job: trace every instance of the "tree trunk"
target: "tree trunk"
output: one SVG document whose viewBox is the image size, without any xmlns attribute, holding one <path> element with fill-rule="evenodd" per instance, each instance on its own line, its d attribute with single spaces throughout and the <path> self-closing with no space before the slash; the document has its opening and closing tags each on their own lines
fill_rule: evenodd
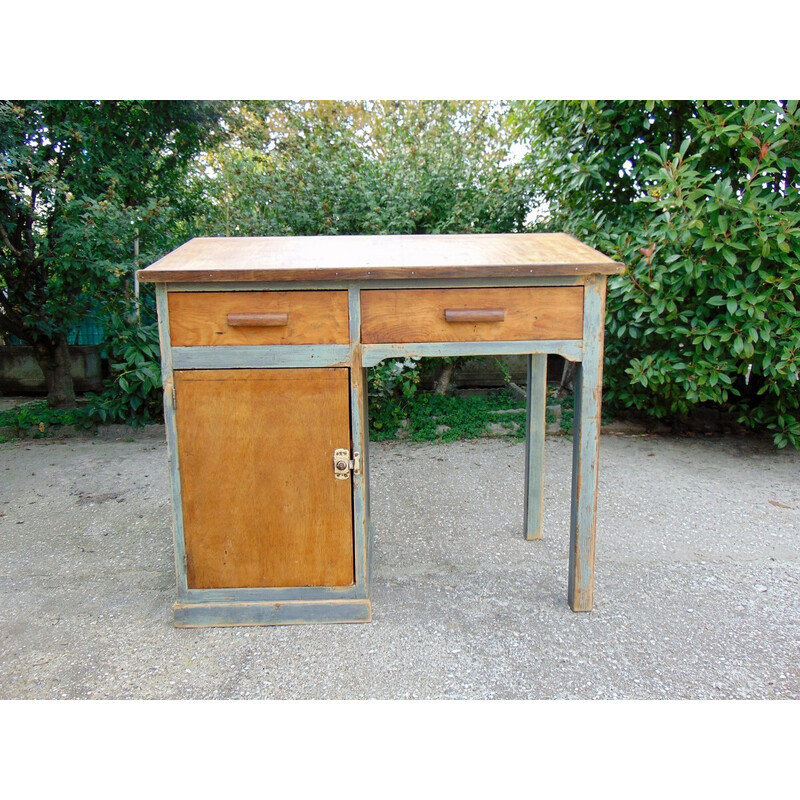
<svg viewBox="0 0 800 800">
<path fill-rule="evenodd" d="M 441 395 L 446 395 L 448 391 L 456 365 L 455 361 L 445 361 L 434 382 L 435 392 Z"/>
<path fill-rule="evenodd" d="M 559 392 L 565 394 L 573 390 L 576 367 L 575 363 L 565 359 L 564 362 L 561 379 L 559 387 Z"/>
<path fill-rule="evenodd" d="M 62 334 L 58 334 L 52 339 L 41 339 L 34 344 L 34 352 L 38 363 L 44 374 L 48 391 L 48 404 L 51 408 L 66 409 L 75 407 L 75 394 L 71 371 L 71 360 L 66 337 Z"/>
</svg>

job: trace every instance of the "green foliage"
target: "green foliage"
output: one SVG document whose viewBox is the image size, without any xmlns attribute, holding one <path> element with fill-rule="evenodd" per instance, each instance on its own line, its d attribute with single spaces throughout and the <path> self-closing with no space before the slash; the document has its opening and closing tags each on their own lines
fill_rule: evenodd
<svg viewBox="0 0 800 800">
<path fill-rule="evenodd" d="M 225 121 L 232 135 L 224 144 L 206 152 L 194 181 L 207 200 L 209 208 L 202 222 L 207 235 L 270 235 L 395 234 L 522 231 L 531 201 L 531 184 L 524 165 L 511 157 L 513 140 L 505 123 L 507 107 L 484 102 L 250 102 L 235 103 Z M 385 391 L 395 392 L 397 377 L 402 381 L 398 391 L 409 391 L 418 381 L 418 371 L 407 366 L 394 378 L 388 365 L 371 373 L 371 390 L 381 404 Z"/>
<path fill-rule="evenodd" d="M 0 101 L 0 333 L 12 334 L 34 346 L 41 364 L 65 345 L 69 331 L 109 299 L 131 300 L 133 269 L 181 241 L 181 219 L 187 218 L 194 196 L 186 190 L 186 168 L 219 115 L 214 104 L 164 101 Z M 46 369 L 52 401 L 73 401 L 67 360 L 61 358 L 51 376 Z M 140 242 L 140 261 L 134 259 L 134 239 Z"/>
<path fill-rule="evenodd" d="M 742 423 L 772 431 L 776 445 L 800 447 L 800 189 L 800 122 L 796 102 L 549 102 L 516 106 L 517 128 L 527 134 L 541 183 L 541 199 L 549 206 L 541 227 L 563 229 L 627 264 L 626 274 L 609 279 L 604 396 L 611 407 L 639 409 L 656 417 L 681 415 L 702 404 L 713 404 L 737 412 Z"/>
<path fill-rule="evenodd" d="M 444 396 L 433 393 L 419 392 L 406 399 L 388 398 L 377 409 L 370 396 L 370 438 L 377 441 L 398 438 L 398 433 L 413 441 L 449 441 L 478 438 L 486 434 L 487 424 L 494 423 L 506 429 L 508 437 L 519 439 L 524 437 L 525 408 L 514 414 L 493 415 L 490 411 L 519 409 L 525 403 L 504 390 L 485 395 L 464 395 Z M 516 430 L 513 422 L 519 423 Z"/>
<path fill-rule="evenodd" d="M 370 424 L 375 431 L 394 430 L 405 416 L 409 404 L 417 392 L 420 379 L 419 358 L 406 358 L 404 359 L 387 359 L 368 370 L 368 388 L 370 400 Z"/>
<path fill-rule="evenodd" d="M 86 418 L 93 423 L 127 423 L 136 427 L 163 419 L 159 341 L 157 323 L 147 325 L 127 324 L 118 317 L 112 327 L 112 334 L 107 349 L 112 375 L 105 382 L 104 391 L 99 395 L 87 394 Z"/>
<path fill-rule="evenodd" d="M 506 107 L 483 102 L 249 102 L 235 103 L 225 121 L 231 135 L 221 146 L 207 150 L 195 177 L 195 184 L 209 202 L 203 225 L 208 235 L 401 234 L 521 230 L 531 201 L 525 166 L 511 158 L 512 139 L 505 124 Z"/>
<path fill-rule="evenodd" d="M 35 401 L 6 410 L 0 411 L 0 428 L 13 427 L 17 436 L 30 436 L 34 438 L 44 438 L 51 433 L 53 429 L 66 425 L 81 426 L 85 425 L 85 415 L 83 409 L 70 409 L 66 410 L 50 408 L 46 401 Z"/>
</svg>

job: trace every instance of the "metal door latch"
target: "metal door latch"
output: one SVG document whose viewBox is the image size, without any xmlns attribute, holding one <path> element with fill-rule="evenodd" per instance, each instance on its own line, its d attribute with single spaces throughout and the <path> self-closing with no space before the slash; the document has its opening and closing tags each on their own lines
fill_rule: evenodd
<svg viewBox="0 0 800 800">
<path fill-rule="evenodd" d="M 352 461 L 350 458 L 350 451 L 346 449 L 336 449 L 333 456 L 334 470 L 334 477 L 340 480 L 344 480 L 348 479 L 351 469 L 354 474 L 361 474 L 360 452 L 354 452 Z"/>
</svg>

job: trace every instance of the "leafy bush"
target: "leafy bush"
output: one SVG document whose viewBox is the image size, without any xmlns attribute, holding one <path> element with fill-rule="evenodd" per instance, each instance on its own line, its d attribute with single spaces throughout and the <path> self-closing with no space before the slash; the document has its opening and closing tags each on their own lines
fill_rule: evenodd
<svg viewBox="0 0 800 800">
<path fill-rule="evenodd" d="M 372 430 L 377 433 L 383 430 L 395 430 L 406 415 L 408 404 L 417 392 L 420 379 L 419 358 L 410 357 L 402 359 L 387 359 L 368 370 L 369 411 Z"/>
<path fill-rule="evenodd" d="M 192 187 L 207 199 L 206 212 L 200 223 L 207 235 L 302 235 L 500 232 L 524 229 L 531 191 L 525 166 L 512 156 L 513 140 L 506 125 L 507 105 L 482 101 L 330 101 L 284 102 L 247 101 L 232 104 L 225 121 L 232 135 L 217 147 L 209 148 L 198 162 Z"/>
<path fill-rule="evenodd" d="M 531 199 L 531 182 L 524 164 L 513 156 L 513 139 L 506 123 L 508 105 L 481 101 L 319 101 L 297 102 L 250 101 L 233 103 L 225 122 L 234 135 L 200 158 L 192 185 L 207 199 L 206 213 L 198 222 L 205 235 L 433 234 L 523 231 Z M 371 411 L 378 425 L 391 424 L 396 404 L 386 404 L 387 397 L 411 397 L 419 380 L 418 371 L 406 361 L 399 373 L 388 361 L 370 371 Z"/>
<path fill-rule="evenodd" d="M 379 413 L 374 413 L 375 405 L 370 397 L 370 437 L 377 441 L 396 438 L 400 429 L 411 441 L 450 441 L 483 437 L 490 422 L 505 427 L 507 436 L 518 439 L 524 438 L 525 404 L 506 390 L 500 390 L 486 395 L 461 395 L 447 396 L 425 392 L 416 393 L 405 399 L 390 397 L 385 400 Z M 492 415 L 493 410 L 520 410 L 517 414 Z"/>
<path fill-rule="evenodd" d="M 68 350 L 68 334 L 99 305 L 129 292 L 135 241 L 141 241 L 143 259 L 163 246 L 170 250 L 179 220 L 188 218 L 192 199 L 186 185 L 186 170 L 199 149 L 213 145 L 220 108 L 215 103 L 190 101 L 0 100 L 0 335 L 10 334 L 32 345 L 47 382 L 50 406 L 67 408 L 75 405 Z"/>
<path fill-rule="evenodd" d="M 542 197 L 550 204 L 544 227 L 566 230 L 628 265 L 626 274 L 609 278 L 605 376 L 606 400 L 612 407 L 637 409 L 656 417 L 685 415 L 698 405 L 711 404 L 735 413 L 741 423 L 770 430 L 777 446 L 800 445 L 800 184 L 800 121 L 796 102 L 720 102 L 543 103 L 518 108 L 518 124 L 528 132 L 542 178 Z"/>
<path fill-rule="evenodd" d="M 129 325 L 117 317 L 112 324 L 112 336 L 107 345 L 107 349 L 112 375 L 105 382 L 105 389 L 100 395 L 88 394 L 87 415 L 89 420 L 102 423 L 128 423 L 136 427 L 163 419 L 162 386 L 159 343 L 157 324 Z"/>
<path fill-rule="evenodd" d="M 0 428 L 13 427 L 17 436 L 30 435 L 34 438 L 44 438 L 50 433 L 52 429 L 67 425 L 84 427 L 86 417 L 84 409 L 80 408 L 64 410 L 51 408 L 45 400 L 31 402 L 8 410 L 0 411 Z"/>
</svg>

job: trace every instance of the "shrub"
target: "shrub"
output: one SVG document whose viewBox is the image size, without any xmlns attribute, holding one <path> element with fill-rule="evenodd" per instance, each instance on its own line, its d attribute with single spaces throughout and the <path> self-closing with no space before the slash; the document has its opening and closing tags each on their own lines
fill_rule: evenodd
<svg viewBox="0 0 800 800">
<path fill-rule="evenodd" d="M 743 424 L 771 430 L 776 446 L 800 445 L 800 260 L 800 121 L 796 102 L 717 102 L 699 103 L 547 103 L 521 109 L 519 123 L 529 130 L 543 180 L 543 196 L 551 205 L 544 226 L 564 229 L 626 263 L 627 273 L 609 279 L 605 377 L 605 398 L 611 407 L 634 408 L 656 417 L 682 415 L 701 404 L 711 404 L 735 413 Z"/>
<path fill-rule="evenodd" d="M 88 394 L 87 415 L 89 420 L 102 423 L 128 423 L 136 427 L 163 419 L 162 387 L 158 330 L 157 324 L 153 323 L 140 326 L 126 323 L 120 317 L 114 317 L 111 324 L 112 333 L 107 348 L 111 371 L 111 377 L 105 381 L 105 389 L 100 395 Z"/>
</svg>

